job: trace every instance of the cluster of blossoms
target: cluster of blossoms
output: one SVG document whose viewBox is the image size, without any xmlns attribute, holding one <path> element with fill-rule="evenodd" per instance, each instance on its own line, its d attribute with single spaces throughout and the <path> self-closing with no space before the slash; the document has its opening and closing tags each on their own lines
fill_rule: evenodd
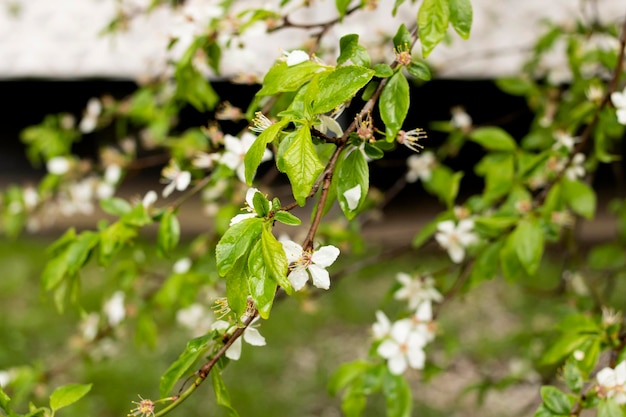
<svg viewBox="0 0 626 417">
<path fill-rule="evenodd" d="M 397 278 L 402 287 L 394 293 L 394 299 L 407 301 L 409 309 L 414 312 L 410 317 L 401 319 L 392 323 L 382 311 L 376 311 L 377 322 L 372 326 L 373 337 L 378 344 L 376 351 L 378 355 L 387 360 L 387 364 L 391 373 L 398 375 L 404 373 L 407 368 L 418 369 L 423 369 L 426 357 L 424 350 L 425 346 L 435 338 L 435 327 L 432 310 L 432 302 L 441 302 L 444 298 L 434 287 L 434 279 L 429 276 L 414 278 L 405 273 L 398 273 Z"/>
</svg>

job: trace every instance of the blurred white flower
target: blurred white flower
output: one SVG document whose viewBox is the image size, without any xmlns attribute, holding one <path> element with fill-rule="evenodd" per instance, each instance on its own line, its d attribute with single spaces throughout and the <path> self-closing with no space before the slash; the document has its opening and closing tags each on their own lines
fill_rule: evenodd
<svg viewBox="0 0 626 417">
<path fill-rule="evenodd" d="M 583 178 L 586 172 L 583 164 L 584 164 L 586 158 L 583 153 L 577 153 L 573 158 L 570 165 L 565 172 L 565 176 L 569 179 L 573 181 L 579 178 Z"/>
<path fill-rule="evenodd" d="M 567 151 L 571 151 L 576 143 L 578 143 L 579 139 L 578 137 L 572 137 L 569 133 L 562 131 L 555 131 L 554 134 L 555 142 L 552 148 L 555 149 L 565 148 Z"/>
<path fill-rule="evenodd" d="M 105 170 L 104 177 L 105 182 L 115 185 L 120 180 L 122 173 L 122 168 L 118 165 L 114 164 L 110 164 Z"/>
<path fill-rule="evenodd" d="M 195 303 L 185 308 L 178 310 L 176 314 L 176 321 L 182 326 L 188 329 L 192 332 L 193 337 L 197 337 L 205 334 L 210 330 L 213 323 L 213 313 L 205 308 L 204 306 L 198 303 Z"/>
<path fill-rule="evenodd" d="M 188 171 L 182 171 L 176 162 L 172 161 L 168 166 L 163 169 L 162 173 L 163 177 L 162 182 L 168 184 L 163 190 L 162 195 L 165 198 L 169 196 L 174 190 L 182 191 L 186 190 L 189 185 L 191 181 L 191 173 Z"/>
<path fill-rule="evenodd" d="M 435 238 L 442 247 L 447 250 L 450 257 L 454 263 L 458 263 L 462 262 L 465 256 L 465 248 L 477 242 L 477 235 L 473 232 L 474 226 L 473 220 L 469 219 L 465 219 L 460 221 L 457 226 L 452 220 L 443 221 L 437 225 L 438 232 L 435 236 Z"/>
<path fill-rule="evenodd" d="M 436 160 L 434 154 L 431 152 L 424 152 L 423 154 L 417 155 L 412 155 L 407 158 L 407 162 L 408 170 L 405 177 L 407 182 L 411 183 L 416 182 L 419 178 L 423 181 L 428 181 L 432 175 L 432 170 L 436 164 Z"/>
<path fill-rule="evenodd" d="M 216 153 L 211 153 L 199 152 L 195 154 L 195 155 L 192 161 L 192 165 L 197 168 L 204 169 L 209 169 L 213 167 L 215 163 L 220 159 L 220 155 Z"/>
<path fill-rule="evenodd" d="M 425 354 L 423 349 L 427 342 L 424 336 L 420 333 L 415 331 L 412 323 L 410 319 L 404 319 L 393 323 L 391 327 L 389 338 L 383 341 L 377 348 L 377 353 L 388 361 L 388 365 L 390 372 L 396 375 L 400 375 L 409 367 L 416 369 L 423 369 L 425 362 Z"/>
<path fill-rule="evenodd" d="M 61 156 L 57 156 L 52 158 L 47 161 L 46 166 L 47 170 L 52 174 L 57 175 L 62 175 L 68 172 L 70 168 L 70 160 L 66 157 Z"/>
<path fill-rule="evenodd" d="M 30 211 L 36 207 L 39 202 L 39 196 L 37 191 L 34 187 L 30 186 L 24 187 L 22 196 L 25 209 L 28 211 Z"/>
<path fill-rule="evenodd" d="M 151 207 L 157 200 L 158 198 L 158 194 L 153 190 L 149 190 L 145 195 L 142 200 L 142 205 L 147 209 Z"/>
<path fill-rule="evenodd" d="M 389 336 L 391 329 L 391 323 L 387 316 L 382 311 L 378 310 L 375 312 L 377 320 L 372 326 L 372 330 L 373 334 L 375 340 L 381 340 Z"/>
<path fill-rule="evenodd" d="M 451 122 L 452 126 L 465 132 L 471 129 L 473 121 L 471 117 L 465 110 L 462 106 L 456 106 L 451 109 L 452 117 Z"/>
<path fill-rule="evenodd" d="M 227 134 L 224 137 L 225 151 L 221 157 L 220 162 L 235 171 L 239 179 L 243 182 L 245 182 L 245 172 L 244 159 L 246 154 L 256 139 L 255 135 L 245 131 L 240 138 Z M 266 148 L 261 159 L 262 163 L 271 159 L 272 153 Z"/>
<path fill-rule="evenodd" d="M 598 384 L 597 389 L 599 396 L 605 398 L 611 398 L 618 404 L 626 404 L 626 361 L 621 361 L 614 369 L 606 367 L 599 371 L 596 376 Z"/>
<path fill-rule="evenodd" d="M 190 258 L 186 257 L 185 258 L 179 259 L 173 266 L 173 272 L 177 274 L 183 274 L 188 272 L 192 265 L 192 262 Z"/>
<path fill-rule="evenodd" d="M 237 360 L 241 357 L 242 343 L 242 339 L 252 346 L 266 346 L 266 339 L 260 334 L 255 325 L 259 319 L 257 316 L 244 331 L 242 336 L 233 342 L 226 352 L 225 356 L 232 360 Z M 224 331 L 226 333 L 231 333 L 238 327 L 232 326 L 228 322 L 221 320 L 217 320 L 210 328 L 214 330 Z"/>
<path fill-rule="evenodd" d="M 0 370 L 0 388 L 3 388 L 7 386 L 15 377 L 16 372 L 13 372 L 15 371 L 10 369 L 8 370 Z"/>
<path fill-rule="evenodd" d="M 281 241 L 291 270 L 287 276 L 295 291 L 302 289 L 308 280 L 310 275 L 314 284 L 317 288 L 326 289 L 330 288 L 330 278 L 326 268 L 333 264 L 341 252 L 337 247 L 330 245 L 324 246 L 313 252 L 306 251 L 298 244 L 290 240 Z"/>
<path fill-rule="evenodd" d="M 85 178 L 84 180 L 70 184 L 66 190 L 59 194 L 58 205 L 59 210 L 63 215 L 68 217 L 77 214 L 89 215 L 93 213 L 94 209 L 94 205 L 93 201 L 94 195 L 94 178 Z"/>
<path fill-rule="evenodd" d="M 93 312 L 82 318 L 79 327 L 84 339 L 89 342 L 94 340 L 98 333 L 100 317 L 99 313 Z"/>
<path fill-rule="evenodd" d="M 110 326 L 114 327 L 118 324 L 125 318 L 126 314 L 126 310 L 124 304 L 124 300 L 125 296 L 124 292 L 120 291 L 116 291 L 111 297 L 108 301 L 106 301 L 103 307 L 103 311 L 105 315 Z"/>
<path fill-rule="evenodd" d="M 85 134 L 90 133 L 97 127 L 98 119 L 102 111 L 102 106 L 100 100 L 97 98 L 91 98 L 88 102 L 84 113 L 79 126 L 80 131 Z"/>
<path fill-rule="evenodd" d="M 613 92 L 611 95 L 611 100 L 616 109 L 617 118 L 620 124 L 626 125 L 626 88 L 621 92 Z"/>
<path fill-rule="evenodd" d="M 432 276 L 419 277 L 415 278 L 406 273 L 401 272 L 396 275 L 397 281 L 403 286 L 394 293 L 394 298 L 398 300 L 406 300 L 410 310 L 415 310 L 419 305 L 425 301 L 431 301 L 440 302 L 444 299 L 439 291 L 434 287 L 435 282 Z"/>
</svg>

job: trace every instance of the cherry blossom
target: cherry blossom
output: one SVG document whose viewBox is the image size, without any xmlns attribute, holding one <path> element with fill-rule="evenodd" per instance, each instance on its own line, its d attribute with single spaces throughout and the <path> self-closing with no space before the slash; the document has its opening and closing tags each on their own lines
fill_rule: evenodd
<svg viewBox="0 0 626 417">
<path fill-rule="evenodd" d="M 450 257 L 454 263 L 461 263 L 465 257 L 465 248 L 477 242 L 477 235 L 473 233 L 474 223 L 472 219 L 465 219 L 460 221 L 457 226 L 452 220 L 444 221 L 438 224 L 437 228 L 439 232 L 435 235 L 435 238 L 442 247 L 447 250 Z"/>
<path fill-rule="evenodd" d="M 444 299 L 439 291 L 434 286 L 434 279 L 430 276 L 420 277 L 416 278 L 412 277 L 408 274 L 400 272 L 396 276 L 396 280 L 403 286 L 394 293 L 394 298 L 398 300 L 407 300 L 409 309 L 414 310 L 422 303 L 426 301 L 433 301 L 440 302 Z"/>
<path fill-rule="evenodd" d="M 253 218 L 258 216 L 254 208 L 253 201 L 255 194 L 261 192 L 256 188 L 252 187 L 247 190 L 245 199 L 246 203 L 246 207 L 243 210 L 247 211 L 247 213 L 239 214 L 233 217 L 230 222 L 230 226 L 240 222 L 246 219 Z M 270 201 L 270 211 L 271 209 L 271 203 Z"/>
<path fill-rule="evenodd" d="M 286 63 L 288 67 L 290 67 L 310 60 L 310 57 L 308 53 L 302 50 L 294 50 L 290 52 L 286 51 L 283 51 L 283 59 Z"/>
<path fill-rule="evenodd" d="M 607 398 L 611 398 L 618 404 L 626 404 L 626 361 L 621 361 L 614 369 L 606 367 L 599 371 L 596 376 L 598 384 L 597 389 L 599 396 Z"/>
<path fill-rule="evenodd" d="M 393 323 L 390 331 L 389 338 L 385 339 L 377 348 L 377 353 L 387 361 L 390 372 L 397 375 L 403 374 L 408 367 L 415 369 L 423 369 L 425 362 L 425 354 L 423 349 L 427 342 L 422 333 L 415 331 L 412 321 L 409 319 L 403 319 Z"/>
<path fill-rule="evenodd" d="M 611 100 L 616 109 L 617 118 L 620 124 L 626 125 L 626 88 L 621 92 L 613 92 L 611 95 Z"/>
<path fill-rule="evenodd" d="M 236 339 L 228 349 L 225 354 L 226 357 L 232 360 L 237 360 L 241 357 L 242 345 L 242 339 L 247 343 L 253 346 L 265 346 L 266 342 L 265 338 L 259 332 L 255 325 L 258 322 L 259 318 L 257 317 L 247 326 L 243 333 L 242 337 Z M 211 327 L 211 329 L 225 332 L 225 334 L 230 334 L 236 330 L 238 326 L 231 326 L 228 322 L 221 320 L 217 320 Z"/>
<path fill-rule="evenodd" d="M 169 184 L 163 189 L 162 196 L 165 198 L 169 196 L 174 190 L 182 191 L 186 190 L 189 185 L 191 181 L 191 173 L 188 171 L 182 171 L 176 162 L 172 161 L 162 172 L 163 178 L 162 182 Z"/>
<path fill-rule="evenodd" d="M 106 315 L 109 325 L 113 327 L 120 323 L 126 316 L 126 312 L 124 304 L 124 300 L 125 294 L 121 291 L 116 291 L 110 299 L 104 304 L 103 309 L 105 315 Z"/>
<path fill-rule="evenodd" d="M 324 246 L 313 252 L 306 251 L 298 244 L 290 240 L 282 240 L 282 244 L 286 254 L 291 271 L 287 277 L 296 291 L 302 289 L 308 280 L 310 274 L 314 286 L 323 289 L 328 289 L 330 286 L 330 278 L 326 268 L 333 264 L 341 252 L 337 247 L 330 245 Z"/>
<path fill-rule="evenodd" d="M 88 102 L 83 117 L 80 122 L 79 127 L 80 131 L 85 134 L 90 133 L 95 130 L 98 122 L 98 118 L 102 111 L 102 104 L 98 98 L 91 98 Z"/>
<path fill-rule="evenodd" d="M 234 170 L 241 181 L 245 183 L 245 170 L 244 159 L 246 154 L 256 139 L 255 135 L 245 131 L 240 138 L 227 134 L 224 137 L 225 152 L 220 159 L 219 162 Z M 271 159 L 272 155 L 269 149 L 265 149 L 261 159 L 262 163 Z"/>
<path fill-rule="evenodd" d="M 411 183 L 415 182 L 419 179 L 426 181 L 430 180 L 432 174 L 432 170 L 436 163 L 435 155 L 431 152 L 424 152 L 423 154 L 417 155 L 412 155 L 407 158 L 408 171 L 405 177 L 407 182 Z"/>
</svg>

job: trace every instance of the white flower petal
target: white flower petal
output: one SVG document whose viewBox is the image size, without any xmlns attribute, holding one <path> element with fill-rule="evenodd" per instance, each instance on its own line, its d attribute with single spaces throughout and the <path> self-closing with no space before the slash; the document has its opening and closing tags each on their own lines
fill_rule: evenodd
<svg viewBox="0 0 626 417">
<path fill-rule="evenodd" d="M 405 356 L 401 355 L 397 355 L 399 356 L 394 356 L 388 359 L 388 366 L 391 373 L 396 375 L 400 375 L 404 373 L 407 367 L 407 362 Z"/>
<path fill-rule="evenodd" d="M 162 197 L 167 198 L 174 190 L 176 186 L 176 182 L 172 181 L 174 182 L 170 182 L 163 190 L 162 193 Z"/>
<path fill-rule="evenodd" d="M 254 205 L 253 204 L 254 195 L 260 191 L 256 188 L 252 187 L 247 190 L 245 200 L 249 207 L 252 208 L 253 208 Z"/>
<path fill-rule="evenodd" d="M 455 221 L 449 220 L 438 223 L 437 228 L 439 231 L 444 233 L 449 234 L 455 231 L 456 229 L 454 222 Z"/>
<path fill-rule="evenodd" d="M 291 284 L 295 291 L 298 291 L 303 288 L 307 281 L 309 277 L 307 273 L 305 268 L 301 267 L 297 267 L 289 273 L 288 278 Z"/>
<path fill-rule="evenodd" d="M 409 366 L 414 369 L 423 369 L 425 362 L 425 355 L 424 351 L 420 348 L 411 348 L 406 352 L 406 356 L 408 360 Z"/>
<path fill-rule="evenodd" d="M 455 244 L 456 245 L 452 245 L 448 246 L 447 250 L 450 257 L 453 262 L 458 264 L 462 262 L 465 256 L 465 250 L 462 246 Z"/>
<path fill-rule="evenodd" d="M 47 170 L 52 174 L 57 175 L 62 175 L 69 171 L 70 165 L 68 158 L 60 156 L 51 158 L 47 161 L 46 166 Z"/>
<path fill-rule="evenodd" d="M 301 258 L 303 250 L 302 246 L 297 243 L 290 240 L 280 240 L 284 250 L 289 264 L 296 262 Z"/>
<path fill-rule="evenodd" d="M 267 344 L 265 339 L 256 328 L 249 327 L 244 331 L 243 338 L 249 345 L 255 346 L 264 346 Z"/>
<path fill-rule="evenodd" d="M 295 50 L 285 54 L 286 56 L 286 62 L 288 67 L 292 66 L 297 65 L 304 62 L 309 61 L 310 57 L 309 54 L 302 50 Z"/>
<path fill-rule="evenodd" d="M 343 195 L 346 200 L 349 209 L 354 210 L 358 207 L 361 197 L 361 188 L 359 184 L 345 191 Z"/>
<path fill-rule="evenodd" d="M 232 360 L 237 360 L 241 357 L 242 343 L 241 338 L 237 338 L 233 343 L 227 350 L 225 354 L 226 357 Z"/>
<path fill-rule="evenodd" d="M 398 344 L 392 340 L 385 340 L 379 345 L 377 349 L 377 353 L 383 358 L 388 359 L 392 357 L 397 356 L 402 354 L 400 348 Z"/>
<path fill-rule="evenodd" d="M 256 213 L 243 213 L 245 214 L 240 214 L 233 217 L 231 220 L 229 225 L 231 226 L 244 220 L 247 219 L 256 217 Z"/>
<path fill-rule="evenodd" d="M 330 285 L 330 280 L 329 273 L 324 269 L 317 265 L 311 264 L 308 269 L 311 275 L 314 286 L 321 289 L 329 289 Z"/>
<path fill-rule="evenodd" d="M 332 245 L 328 245 L 320 248 L 312 254 L 312 262 L 320 267 L 325 268 L 333 264 L 339 255 L 341 251 L 336 247 Z"/>
<path fill-rule="evenodd" d="M 391 323 L 385 314 L 381 311 L 376 311 L 376 315 L 377 321 L 372 326 L 372 331 L 375 339 L 378 340 L 382 339 L 388 336 L 391 328 Z"/>
</svg>

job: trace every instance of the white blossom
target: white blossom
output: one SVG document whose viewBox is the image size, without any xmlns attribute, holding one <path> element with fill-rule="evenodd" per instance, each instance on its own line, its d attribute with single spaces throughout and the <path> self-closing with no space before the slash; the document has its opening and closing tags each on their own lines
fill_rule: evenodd
<svg viewBox="0 0 626 417">
<path fill-rule="evenodd" d="M 178 310 L 176 314 L 176 320 L 178 324 L 190 330 L 195 337 L 203 335 L 210 330 L 213 323 L 213 314 L 202 305 L 198 303 L 195 303 L 183 309 Z"/>
<path fill-rule="evenodd" d="M 105 169 L 104 178 L 105 182 L 109 183 L 110 184 L 117 184 L 121 177 L 122 173 L 122 169 L 119 165 L 115 164 L 111 164 Z"/>
<path fill-rule="evenodd" d="M 105 315 L 110 326 L 113 327 L 120 323 L 125 317 L 126 313 L 124 304 L 124 300 L 125 294 L 121 291 L 116 291 L 110 299 L 104 304 L 103 309 Z"/>
<path fill-rule="evenodd" d="M 455 128 L 465 131 L 469 130 L 472 126 L 473 122 L 471 117 L 465 110 L 462 106 L 456 106 L 451 109 L 452 116 L 451 123 Z"/>
<path fill-rule="evenodd" d="M 192 161 L 192 165 L 197 168 L 204 169 L 209 169 L 213 167 L 215 163 L 219 160 L 220 156 L 219 154 L 215 153 L 197 152 Z"/>
<path fill-rule="evenodd" d="M 569 133 L 562 131 L 556 131 L 554 134 L 555 142 L 552 149 L 557 149 L 564 148 L 568 151 L 571 151 L 576 143 L 578 143 L 579 139 L 578 137 L 572 137 Z"/>
<path fill-rule="evenodd" d="M 79 129 L 83 134 L 91 133 L 95 129 L 97 125 L 98 119 L 102 111 L 102 106 L 100 100 L 97 98 L 91 98 L 88 102 L 82 119 L 79 125 Z"/>
<path fill-rule="evenodd" d="M 431 300 L 424 300 L 417 307 L 414 314 L 411 317 L 411 321 L 413 325 L 413 330 L 418 333 L 419 333 L 425 338 L 427 342 L 431 342 L 435 336 L 433 321 L 432 305 Z"/>
<path fill-rule="evenodd" d="M 606 367 L 599 371 L 596 376 L 598 384 L 597 390 L 601 397 L 612 398 L 618 404 L 626 404 L 626 361 L 621 361 L 614 369 Z"/>
<path fill-rule="evenodd" d="M 268 128 L 274 123 L 261 112 L 257 111 L 253 120 L 252 121 L 252 125 L 249 129 L 253 131 L 260 134 L 261 133 Z"/>
<path fill-rule="evenodd" d="M 290 52 L 286 51 L 283 51 L 283 59 L 286 63 L 288 67 L 296 65 L 310 60 L 310 57 L 308 53 L 302 50 L 294 50 Z"/>
<path fill-rule="evenodd" d="M 70 160 L 66 157 L 61 156 L 57 156 L 52 158 L 47 161 L 46 166 L 47 170 L 52 174 L 57 175 L 62 175 L 68 172 L 70 168 Z"/>
<path fill-rule="evenodd" d="M 0 388 L 4 388 L 5 387 L 15 378 L 16 373 L 14 370 L 8 369 L 10 370 L 0 370 Z"/>
<path fill-rule="evenodd" d="M 186 257 L 178 260 L 173 266 L 173 272 L 177 274 L 183 274 L 187 272 L 188 272 L 192 265 L 192 262 L 190 258 Z"/>
<path fill-rule="evenodd" d="M 256 139 L 255 135 L 245 131 L 240 138 L 227 134 L 224 137 L 225 151 L 219 161 L 223 164 L 234 170 L 241 181 L 245 183 L 245 170 L 244 159 L 246 154 Z M 260 162 L 271 160 L 272 155 L 269 149 L 265 149 Z"/>
<path fill-rule="evenodd" d="M 326 268 L 333 264 L 341 252 L 337 247 L 330 245 L 322 247 L 315 251 L 311 252 L 303 250 L 302 246 L 290 240 L 285 240 L 281 242 L 285 251 L 291 271 L 287 276 L 295 291 L 302 289 L 308 280 L 310 274 L 314 286 L 323 289 L 328 289 L 330 286 L 330 278 Z"/>
<path fill-rule="evenodd" d="M 400 272 L 396 276 L 396 280 L 403 286 L 394 293 L 394 298 L 398 300 L 407 300 L 409 309 L 414 310 L 422 303 L 425 301 L 431 301 L 440 302 L 444 299 L 439 291 L 434 287 L 434 279 L 430 276 L 426 276 L 422 278 L 416 278 L 412 277 L 408 274 Z"/>
<path fill-rule="evenodd" d="M 98 333 L 99 323 L 100 319 L 100 315 L 96 312 L 92 312 L 83 318 L 79 326 L 84 339 L 89 342 L 94 340 Z"/>
<path fill-rule="evenodd" d="M 245 202 L 246 200 L 246 206 L 243 210 L 247 211 L 247 213 L 239 214 L 233 217 L 230 222 L 230 226 L 240 222 L 246 219 L 257 217 L 257 214 L 254 208 L 253 200 L 256 193 L 261 193 L 257 188 L 251 187 L 246 193 Z M 270 210 L 272 203 L 270 201 Z"/>
<path fill-rule="evenodd" d="M 572 159 L 570 166 L 565 170 L 565 176 L 569 179 L 573 181 L 579 178 L 583 178 L 585 175 L 585 167 L 584 169 L 585 155 L 582 153 L 577 153 Z"/>
<path fill-rule="evenodd" d="M 457 225 L 451 220 L 444 221 L 438 224 L 437 228 L 439 232 L 435 235 L 435 238 L 442 247 L 447 250 L 450 257 L 454 263 L 461 263 L 465 257 L 465 248 L 477 242 L 477 235 L 473 233 L 474 223 L 472 219 L 465 219 L 460 221 Z"/>
<path fill-rule="evenodd" d="M 390 372 L 397 375 L 404 373 L 408 366 L 414 369 L 423 369 L 425 362 L 425 354 L 423 349 L 427 342 L 426 338 L 419 332 L 415 331 L 413 324 L 411 319 L 403 319 L 393 323 L 390 331 L 389 338 L 385 339 L 377 348 L 377 353 L 387 361 Z"/>
<path fill-rule="evenodd" d="M 158 198 L 158 194 L 153 190 L 151 190 L 146 193 L 141 202 L 145 209 L 147 209 L 151 207 L 157 200 Z"/>
<path fill-rule="evenodd" d="M 405 178 L 407 182 L 411 183 L 416 182 L 419 178 L 423 181 L 429 181 L 432 175 L 432 170 L 436 163 L 435 155 L 431 152 L 424 152 L 423 154 L 417 155 L 412 155 L 407 158 L 408 171 Z"/>
<path fill-rule="evenodd" d="M 236 339 L 228 349 L 225 354 L 226 357 L 232 360 L 237 360 L 241 357 L 242 343 L 242 339 L 247 343 L 253 346 L 265 346 L 266 342 L 265 338 L 259 332 L 255 325 L 259 318 L 257 317 L 247 326 L 243 333 L 242 337 Z M 223 331 L 226 333 L 231 333 L 238 327 L 232 326 L 228 322 L 221 320 L 217 320 L 211 327 L 211 329 Z"/>
<path fill-rule="evenodd" d="M 343 195 L 346 200 L 349 210 L 355 210 L 358 206 L 359 202 L 361 198 L 361 187 L 358 183 L 357 185 L 345 191 Z"/>
<path fill-rule="evenodd" d="M 617 118 L 620 124 L 626 125 L 626 88 L 621 92 L 613 92 L 611 95 L 611 100 L 616 109 Z"/>
<path fill-rule="evenodd" d="M 174 190 L 182 191 L 186 190 L 189 185 L 191 181 L 191 173 L 188 171 L 182 171 L 176 162 L 172 161 L 168 166 L 163 169 L 162 173 L 163 177 L 162 182 L 168 184 L 163 190 L 162 195 L 165 198 L 169 196 Z"/>
<path fill-rule="evenodd" d="M 391 327 L 391 323 L 387 316 L 381 311 L 379 310 L 375 312 L 377 320 L 372 326 L 372 332 L 375 340 L 380 340 L 384 339 L 390 335 Z"/>
</svg>

